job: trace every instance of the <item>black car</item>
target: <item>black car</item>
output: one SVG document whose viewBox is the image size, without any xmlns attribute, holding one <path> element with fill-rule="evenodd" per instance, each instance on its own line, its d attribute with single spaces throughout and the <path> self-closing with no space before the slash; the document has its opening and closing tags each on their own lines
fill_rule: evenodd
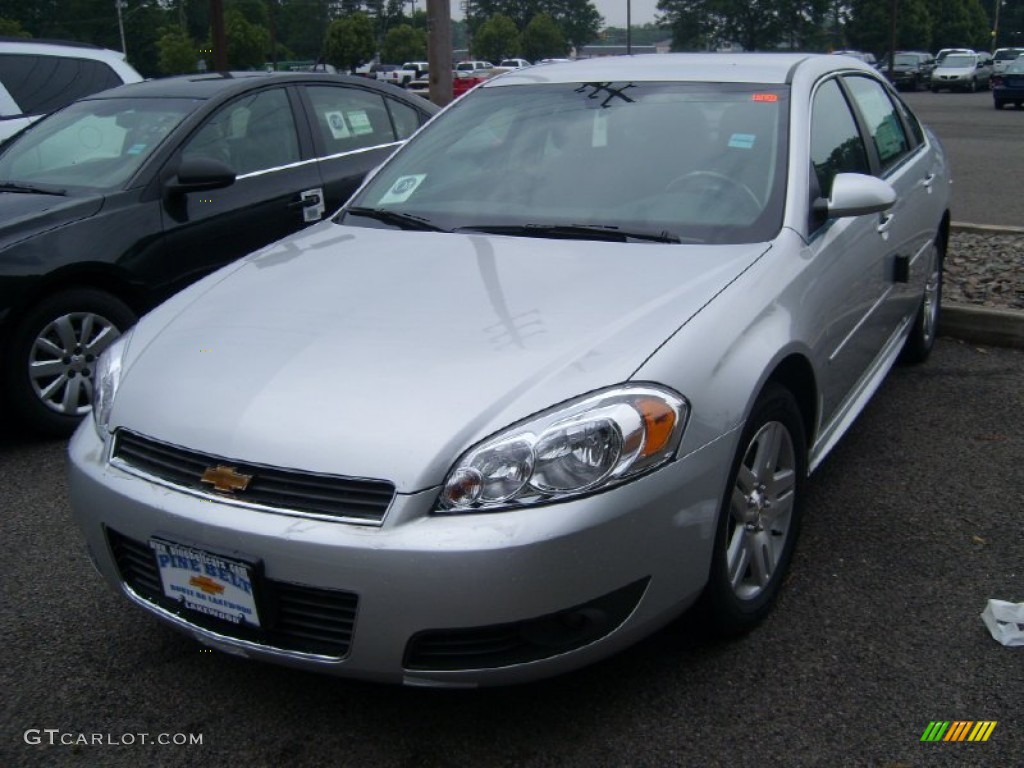
<svg viewBox="0 0 1024 768">
<path fill-rule="evenodd" d="M 934 56 L 926 52 L 903 52 L 897 51 L 890 70 L 887 56 L 881 69 L 897 89 L 915 91 L 929 88 L 931 74 L 936 65 Z"/>
<path fill-rule="evenodd" d="M 90 408 L 96 357 L 144 311 L 213 270 L 320 219 L 342 205 L 366 175 L 438 110 L 433 104 L 396 88 L 357 77 L 309 73 L 253 73 L 168 78 L 123 86 L 78 101 L 28 128 L 0 150 L 0 367 L 7 412 L 42 434 L 67 434 Z"/>
</svg>

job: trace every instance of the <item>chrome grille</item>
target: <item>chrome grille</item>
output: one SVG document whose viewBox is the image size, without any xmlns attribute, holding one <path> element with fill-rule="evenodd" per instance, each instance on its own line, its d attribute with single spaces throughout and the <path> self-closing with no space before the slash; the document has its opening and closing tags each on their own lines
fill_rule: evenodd
<svg viewBox="0 0 1024 768">
<path fill-rule="evenodd" d="M 267 467 L 203 453 L 167 444 L 124 430 L 118 430 L 111 458 L 124 466 L 179 487 L 239 503 L 269 507 L 283 511 L 322 516 L 355 522 L 378 523 L 383 520 L 395 493 L 394 484 L 385 481 L 322 475 L 294 470 Z M 247 488 L 239 494 L 218 494 L 200 480 L 206 469 L 219 464 L 229 464 L 236 472 L 253 476 Z"/>
</svg>

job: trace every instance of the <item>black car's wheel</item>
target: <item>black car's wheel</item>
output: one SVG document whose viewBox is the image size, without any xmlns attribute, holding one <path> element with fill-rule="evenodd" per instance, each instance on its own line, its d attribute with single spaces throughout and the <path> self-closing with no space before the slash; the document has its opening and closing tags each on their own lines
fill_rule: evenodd
<svg viewBox="0 0 1024 768">
<path fill-rule="evenodd" d="M 1005 107 L 1005 102 L 1000 100 L 994 100 L 994 105 L 996 110 L 1001 110 Z"/>
<path fill-rule="evenodd" d="M 719 516 L 709 579 L 701 599 L 701 605 L 719 634 L 734 635 L 750 630 L 768 614 L 777 596 L 790 561 L 799 530 L 800 514 L 806 471 L 806 441 L 804 424 L 794 397 L 787 389 L 772 382 L 760 395 L 744 428 Z"/>
<path fill-rule="evenodd" d="M 97 357 L 117 338 L 136 321 L 136 315 L 127 305 L 109 293 L 93 289 L 73 289 L 49 296 L 33 307 L 15 327 L 4 365 L 8 398 L 14 414 L 29 429 L 40 434 L 63 436 L 70 434 L 91 407 Z"/>
<path fill-rule="evenodd" d="M 941 309 L 944 253 L 939 239 L 932 246 L 928 255 L 928 271 L 923 295 L 914 324 L 902 351 L 902 361 L 913 364 L 922 363 L 928 358 L 934 345 L 937 333 Z"/>
<path fill-rule="evenodd" d="M 968 90 L 973 93 L 978 90 L 978 85 L 976 79 L 972 79 L 969 84 Z"/>
</svg>

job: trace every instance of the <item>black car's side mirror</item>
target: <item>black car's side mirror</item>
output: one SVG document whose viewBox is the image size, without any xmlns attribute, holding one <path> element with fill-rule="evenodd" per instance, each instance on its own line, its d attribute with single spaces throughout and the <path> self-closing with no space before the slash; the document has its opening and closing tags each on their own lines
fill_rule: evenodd
<svg viewBox="0 0 1024 768">
<path fill-rule="evenodd" d="M 182 161 L 178 168 L 177 173 L 166 182 L 166 188 L 168 192 L 178 194 L 200 191 L 207 191 L 223 188 L 232 185 L 237 177 L 235 171 L 223 162 L 209 158 L 190 158 Z"/>
</svg>

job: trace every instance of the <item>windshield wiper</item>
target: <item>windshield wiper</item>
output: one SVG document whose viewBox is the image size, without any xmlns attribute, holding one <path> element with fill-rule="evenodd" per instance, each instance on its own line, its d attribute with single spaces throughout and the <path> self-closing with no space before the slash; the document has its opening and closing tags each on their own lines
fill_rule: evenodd
<svg viewBox="0 0 1024 768">
<path fill-rule="evenodd" d="M 60 196 L 66 196 L 66 190 L 62 189 L 49 189 L 23 183 L 7 182 L 0 182 L 0 191 L 23 193 L 42 194 Z"/>
<path fill-rule="evenodd" d="M 662 243 L 682 243 L 681 238 L 666 231 L 656 232 L 632 231 L 611 225 L 565 224 L 561 225 L 526 224 L 524 225 L 484 225 L 459 227 L 452 231 L 461 232 L 478 232 L 492 234 L 533 237 L 546 237 L 572 239 L 586 239 L 616 242 L 627 242 L 631 240 L 637 240 Z"/>
<path fill-rule="evenodd" d="M 352 207 L 344 210 L 346 214 L 371 218 L 385 223 L 394 225 L 402 229 L 409 230 L 444 232 L 448 231 L 432 223 L 428 218 L 413 214 L 385 209 L 365 207 Z"/>
</svg>

